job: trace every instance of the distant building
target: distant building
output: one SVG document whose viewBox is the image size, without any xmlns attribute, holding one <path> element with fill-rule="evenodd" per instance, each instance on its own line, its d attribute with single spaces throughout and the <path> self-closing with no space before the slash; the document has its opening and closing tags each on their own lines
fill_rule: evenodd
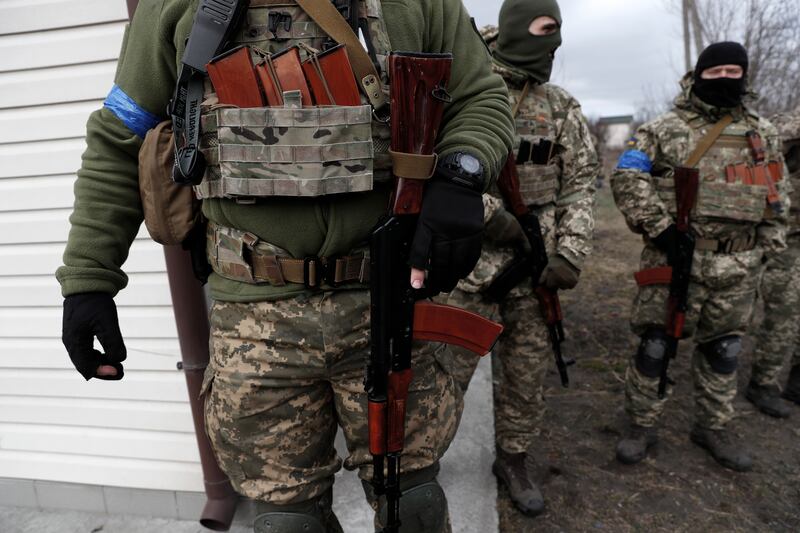
<svg viewBox="0 0 800 533">
<path fill-rule="evenodd" d="M 633 135 L 633 127 L 634 117 L 630 115 L 621 116 L 603 117 L 598 120 L 598 127 L 605 129 L 607 132 L 605 139 L 607 149 L 623 149 L 627 140 Z"/>
</svg>

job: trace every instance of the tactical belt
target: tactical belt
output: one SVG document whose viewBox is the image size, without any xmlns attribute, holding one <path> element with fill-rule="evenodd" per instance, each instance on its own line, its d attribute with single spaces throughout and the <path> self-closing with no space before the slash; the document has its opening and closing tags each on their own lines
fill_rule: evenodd
<svg viewBox="0 0 800 533">
<path fill-rule="evenodd" d="M 273 286 L 284 286 L 288 283 L 302 284 L 311 289 L 318 289 L 324 284 L 331 287 L 336 287 L 345 283 L 356 283 L 367 284 L 369 280 L 369 255 L 365 252 L 342 256 L 321 257 L 311 256 L 301 259 L 278 255 L 268 252 L 263 248 L 274 248 L 254 234 L 222 227 L 209 222 L 208 237 L 209 262 L 216 273 L 226 278 L 251 284 L 268 283 Z M 222 246 L 230 248 L 231 244 L 244 252 L 235 261 L 248 268 L 226 269 L 220 266 L 218 249 Z M 220 237 L 224 231 L 224 242 Z M 228 258 L 229 264 L 234 261 Z"/>
<path fill-rule="evenodd" d="M 756 240 L 755 236 L 747 235 L 745 236 L 722 240 L 697 238 L 695 244 L 695 250 L 702 251 L 708 251 L 716 253 L 735 253 L 749 251 L 755 248 L 756 244 Z"/>
<path fill-rule="evenodd" d="M 700 251 L 727 254 L 742 252 L 753 250 L 756 246 L 756 235 L 745 235 L 743 236 L 724 240 L 696 238 L 695 243 L 695 251 Z M 635 273 L 634 276 L 638 286 L 670 285 L 672 277 L 672 268 L 667 266 L 642 270 Z"/>
</svg>

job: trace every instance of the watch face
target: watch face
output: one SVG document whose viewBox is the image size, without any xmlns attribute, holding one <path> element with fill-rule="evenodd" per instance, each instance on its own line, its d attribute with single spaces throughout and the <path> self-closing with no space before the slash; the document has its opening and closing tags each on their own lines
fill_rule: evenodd
<svg viewBox="0 0 800 533">
<path fill-rule="evenodd" d="M 479 160 L 475 157 L 469 154 L 463 154 L 458 161 L 460 165 L 463 170 L 470 174 L 478 174 L 481 170 L 481 165 Z"/>
</svg>

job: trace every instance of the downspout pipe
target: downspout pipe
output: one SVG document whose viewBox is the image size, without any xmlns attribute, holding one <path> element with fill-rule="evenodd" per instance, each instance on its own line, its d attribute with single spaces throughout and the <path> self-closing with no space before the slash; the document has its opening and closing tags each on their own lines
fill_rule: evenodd
<svg viewBox="0 0 800 533">
<path fill-rule="evenodd" d="M 164 246 L 164 250 L 171 296 L 179 339 L 182 361 L 179 365 L 185 374 L 196 437 L 201 463 L 207 500 L 199 520 L 201 525 L 215 531 L 229 531 L 240 496 L 234 491 L 229 479 L 219 466 L 214 456 L 206 431 L 204 417 L 204 407 L 200 395 L 204 372 L 209 362 L 209 326 L 207 302 L 202 285 L 194 276 L 190 253 L 179 246 Z M 128 15 L 131 19 L 140 0 L 127 0 Z"/>
<path fill-rule="evenodd" d="M 190 253 L 178 246 L 164 246 L 168 275 L 182 358 L 182 366 L 186 379 L 196 436 L 202 467 L 207 501 L 200 517 L 200 523 L 207 528 L 217 531 L 226 531 L 230 528 L 236 509 L 239 497 L 233 489 L 228 477 L 222 472 L 217 463 L 206 434 L 203 403 L 200 392 L 205 370 L 209 362 L 209 325 L 206 300 L 202 285 L 196 280 L 191 265 Z"/>
</svg>

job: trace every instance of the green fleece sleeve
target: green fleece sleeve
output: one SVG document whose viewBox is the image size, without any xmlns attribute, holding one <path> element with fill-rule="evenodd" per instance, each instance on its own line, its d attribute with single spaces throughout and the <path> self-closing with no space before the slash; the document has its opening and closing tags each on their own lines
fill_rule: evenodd
<svg viewBox="0 0 800 533">
<path fill-rule="evenodd" d="M 396 50 L 419 50 L 431 53 L 451 52 L 454 57 L 451 79 L 448 88 L 453 100 L 445 109 L 444 124 L 436 151 L 441 155 L 459 151 L 471 152 L 481 159 L 492 178 L 496 177 L 511 148 L 514 132 L 506 86 L 501 77 L 492 72 L 490 56 L 461 0 L 384 0 L 382 4 L 392 47 Z"/>
<path fill-rule="evenodd" d="M 104 292 L 115 294 L 127 284 L 127 278 L 121 268 L 143 219 L 138 186 L 138 154 L 142 140 L 131 128 L 131 123 L 122 112 L 107 105 L 91 115 L 87 123 L 86 149 L 74 188 L 75 199 L 73 212 L 70 218 L 71 228 L 63 259 L 64 264 L 56 273 L 64 296 L 86 292 Z M 173 43 L 164 38 L 162 15 L 164 0 L 143 0 L 127 30 L 115 78 L 115 91 L 136 104 L 152 118 L 165 119 L 166 108 L 176 79 L 176 53 Z"/>
</svg>

